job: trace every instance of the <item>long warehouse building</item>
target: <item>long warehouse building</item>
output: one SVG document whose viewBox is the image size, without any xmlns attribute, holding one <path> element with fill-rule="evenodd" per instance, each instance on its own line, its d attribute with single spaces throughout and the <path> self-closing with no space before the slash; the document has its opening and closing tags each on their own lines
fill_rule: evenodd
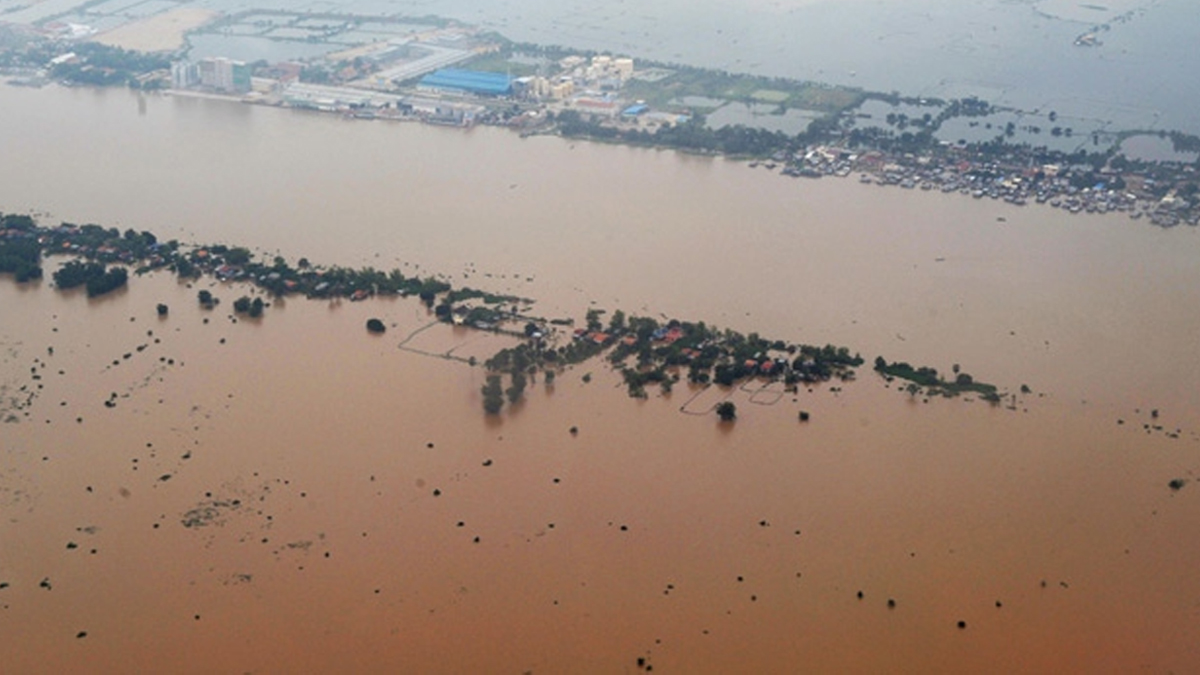
<svg viewBox="0 0 1200 675">
<path fill-rule="evenodd" d="M 436 71 L 422 78 L 418 85 L 423 88 L 465 92 L 479 95 L 496 96 L 505 96 L 512 93 L 512 81 L 510 77 L 504 74 L 469 70 L 445 68 Z"/>
</svg>

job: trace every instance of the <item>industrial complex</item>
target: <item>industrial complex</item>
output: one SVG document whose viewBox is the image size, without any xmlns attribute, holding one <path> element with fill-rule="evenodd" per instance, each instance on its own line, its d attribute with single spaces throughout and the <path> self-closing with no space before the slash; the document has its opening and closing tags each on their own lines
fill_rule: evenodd
<svg viewBox="0 0 1200 675">
<path fill-rule="evenodd" d="M 657 126 L 687 119 L 678 114 L 657 112 L 644 102 L 624 99 L 621 89 L 636 75 L 634 59 L 609 55 L 545 57 L 513 61 L 494 36 L 458 25 L 428 25 L 363 17 L 316 17 L 312 15 L 253 11 L 224 19 L 217 25 L 201 30 L 223 37 L 253 33 L 277 41 L 285 28 L 293 31 L 295 38 L 327 43 L 330 51 L 305 59 L 249 62 L 222 55 L 182 59 L 171 64 L 169 86 L 174 93 L 234 96 L 248 102 L 340 113 L 357 118 L 414 119 L 437 124 L 469 126 L 482 121 L 510 121 L 518 125 L 534 124 L 547 117 L 542 112 L 572 109 L 619 124 Z M 367 35 L 375 36 L 368 42 L 359 41 Z"/>
</svg>

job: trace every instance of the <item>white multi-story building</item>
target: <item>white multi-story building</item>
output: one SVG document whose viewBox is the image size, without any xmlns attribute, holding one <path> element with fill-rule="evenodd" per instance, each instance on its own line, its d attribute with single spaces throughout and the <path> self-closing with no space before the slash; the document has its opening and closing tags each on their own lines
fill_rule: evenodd
<svg viewBox="0 0 1200 675">
<path fill-rule="evenodd" d="M 200 87 L 227 93 L 245 93 L 251 90 L 250 67 L 243 62 L 220 57 L 202 59 L 198 62 L 179 62 L 172 64 L 172 86 L 181 89 Z"/>
<path fill-rule="evenodd" d="M 176 89 L 185 89 L 197 86 L 200 82 L 199 69 L 196 63 L 180 61 L 171 64 L 171 73 L 172 87 Z"/>
</svg>

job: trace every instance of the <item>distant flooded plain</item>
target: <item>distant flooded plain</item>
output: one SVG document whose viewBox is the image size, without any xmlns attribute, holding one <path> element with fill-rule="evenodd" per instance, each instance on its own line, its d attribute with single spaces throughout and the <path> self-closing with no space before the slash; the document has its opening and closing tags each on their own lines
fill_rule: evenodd
<svg viewBox="0 0 1200 675">
<path fill-rule="evenodd" d="M 1198 16 L 1190 0 L 1107 0 L 1101 4 L 1070 0 L 975 0 L 752 0 L 743 3 L 726 0 L 646 0 L 636 6 L 580 0 L 546 3 L 535 0 L 393 0 L 388 6 L 413 15 L 433 13 L 492 28 L 515 40 L 631 54 L 635 58 L 831 83 L 905 95 L 944 98 L 979 97 L 997 104 L 1027 110 L 1055 111 L 1089 129 L 1158 129 L 1200 132 L 1200 117 L 1195 112 L 1200 86 L 1189 73 Z M 340 0 L 343 7 L 375 8 L 377 0 Z M 1075 39 L 1093 31 L 1098 39 L 1092 47 L 1076 46 Z M 207 0 L 207 5 L 220 7 L 231 0 Z"/>
<path fill-rule="evenodd" d="M 832 180 L 794 181 L 729 161 L 509 134 L 359 122 L 214 102 L 49 88 L 0 91 L 0 140 L 12 159 L 0 166 L 0 211 L 49 211 L 50 218 L 156 231 L 161 237 L 245 244 L 295 260 L 444 272 L 455 282 L 537 298 L 537 313 L 580 318 L 589 306 L 699 320 L 797 342 L 845 344 L 863 355 L 964 370 L 1016 394 L 1015 406 L 914 398 L 863 369 L 859 381 L 790 395 L 756 384 L 730 392 L 740 419 L 729 428 L 694 412 L 722 395 L 688 388 L 634 402 L 599 360 L 532 387 L 526 402 L 490 421 L 480 410 L 481 369 L 399 350 L 401 339 L 433 320 L 418 303 L 395 299 L 335 304 L 297 299 L 273 304 L 262 321 L 231 321 L 228 309 L 245 288 L 152 275 L 103 300 L 0 281 L 0 383 L 8 422 L 0 424 L 0 638 L 14 672 L 110 671 L 275 672 L 634 672 L 957 671 L 1184 671 L 1200 657 L 1200 581 L 1192 571 L 1200 543 L 1191 533 L 1200 511 L 1200 398 L 1194 336 L 1200 333 L 1200 241 L 1192 228 L 1163 231 L 1116 216 L 1094 217 Z M 426 350 L 487 355 L 502 342 L 438 325 L 421 335 Z M 195 305 L 199 287 L 225 300 L 211 313 Z M 391 326 L 383 337 L 362 330 L 371 315 Z"/>
</svg>

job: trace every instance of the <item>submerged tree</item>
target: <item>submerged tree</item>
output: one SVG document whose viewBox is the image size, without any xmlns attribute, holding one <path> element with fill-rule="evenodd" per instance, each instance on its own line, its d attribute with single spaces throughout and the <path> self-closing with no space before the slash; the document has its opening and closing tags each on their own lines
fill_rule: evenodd
<svg viewBox="0 0 1200 675">
<path fill-rule="evenodd" d="M 504 394 L 501 382 L 501 377 L 498 375 L 489 375 L 484 386 L 482 388 L 483 402 L 483 406 L 487 414 L 495 415 L 499 413 L 504 403 Z"/>
<path fill-rule="evenodd" d="M 736 418 L 736 405 L 730 401 L 724 401 L 716 406 L 716 414 L 720 417 L 721 421 L 726 422 L 734 421 Z"/>
<path fill-rule="evenodd" d="M 100 276 L 87 279 L 85 284 L 88 297 L 94 297 L 106 294 L 116 289 L 126 285 L 128 277 L 128 271 L 123 267 L 111 267 Z"/>
<path fill-rule="evenodd" d="M 526 387 L 527 381 L 526 377 L 521 371 L 514 371 L 512 374 L 512 385 L 506 391 L 507 396 L 510 403 L 515 403 L 520 400 Z"/>
</svg>

